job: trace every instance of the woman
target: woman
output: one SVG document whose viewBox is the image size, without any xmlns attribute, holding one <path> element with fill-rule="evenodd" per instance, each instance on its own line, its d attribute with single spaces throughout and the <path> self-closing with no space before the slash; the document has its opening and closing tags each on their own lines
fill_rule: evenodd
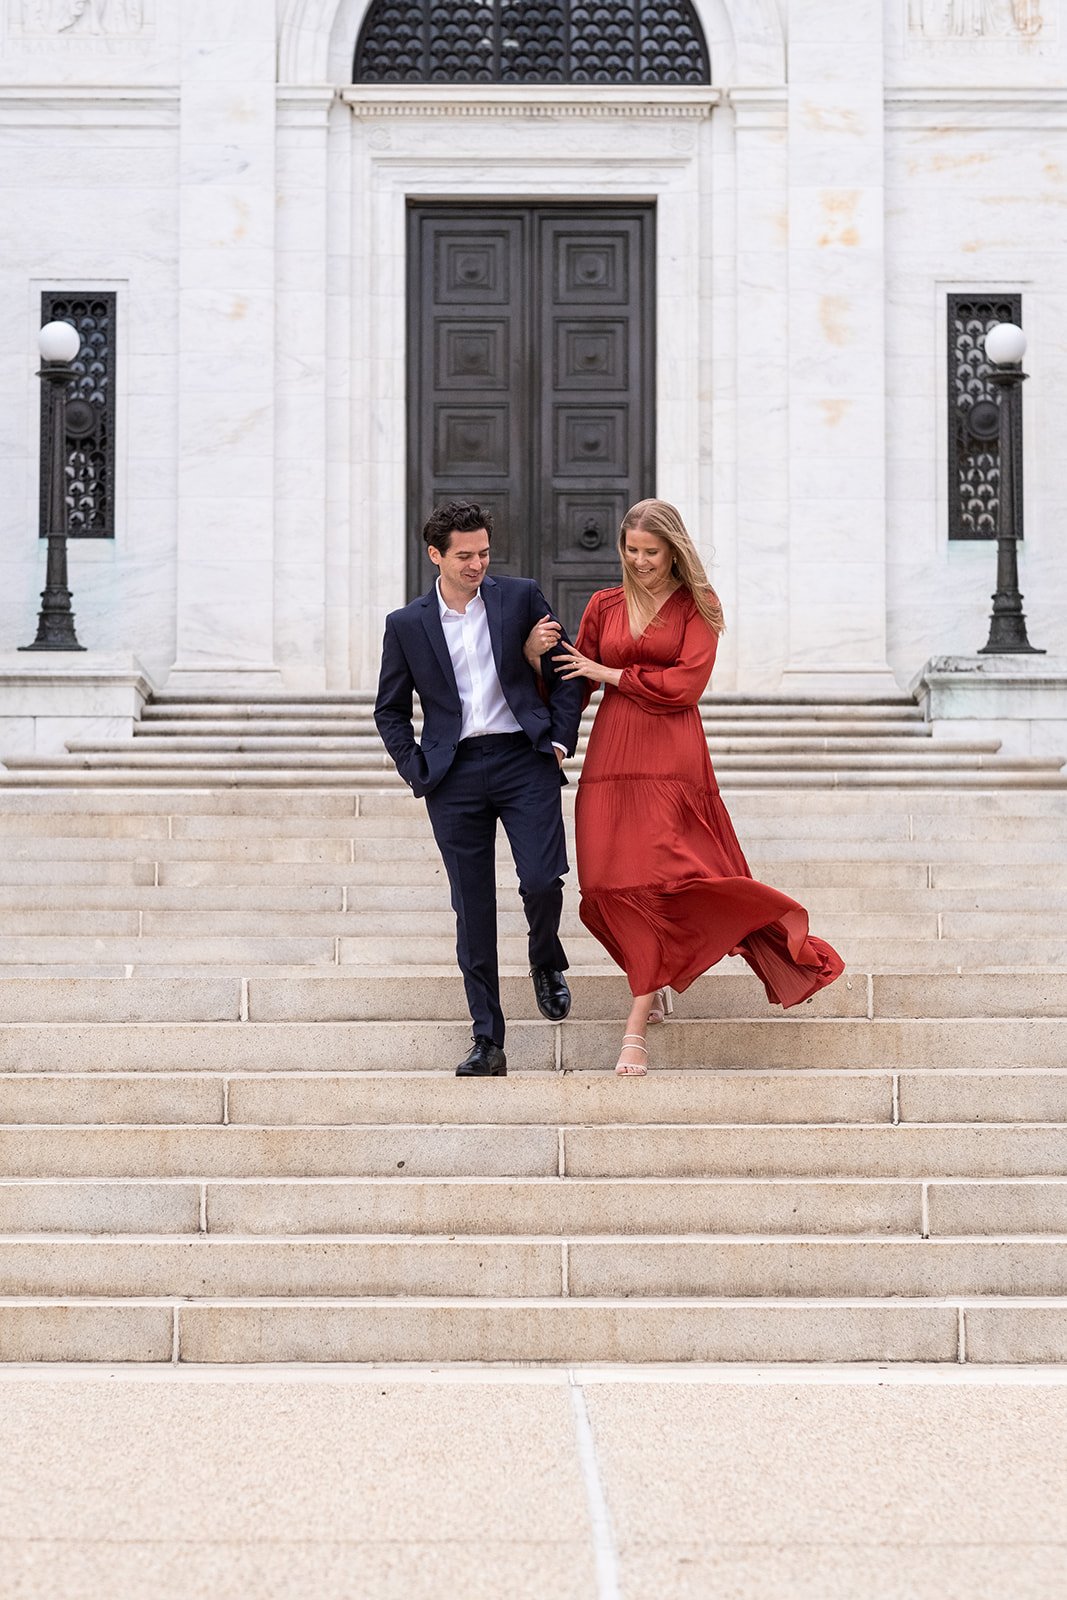
<svg viewBox="0 0 1067 1600">
<path fill-rule="evenodd" d="M 771 1002 L 793 1007 L 839 976 L 844 964 L 832 947 L 809 935 L 807 914 L 797 901 L 753 879 L 719 795 L 697 705 L 710 680 L 723 612 L 677 509 L 666 502 L 648 498 L 626 513 L 619 536 L 623 585 L 595 593 L 586 607 L 575 646 L 563 645 L 552 657 L 562 677 L 588 680 L 587 700 L 598 683 L 606 687 L 589 739 L 576 801 L 577 862 L 583 922 L 627 974 L 633 999 L 616 1071 L 621 1076 L 644 1076 L 647 1070 L 646 1030 L 649 1020 L 660 1020 L 668 987 L 681 991 L 727 954 L 741 954 L 761 979 Z M 547 618 L 532 631 L 527 646 L 531 663 L 558 641 L 558 627 Z"/>
</svg>

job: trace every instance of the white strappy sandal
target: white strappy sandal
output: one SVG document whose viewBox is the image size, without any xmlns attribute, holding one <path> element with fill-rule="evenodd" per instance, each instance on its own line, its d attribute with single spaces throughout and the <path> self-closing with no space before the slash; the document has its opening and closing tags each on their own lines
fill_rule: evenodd
<svg viewBox="0 0 1067 1600">
<path fill-rule="evenodd" d="M 672 1015 L 674 1010 L 672 990 L 668 985 L 656 991 L 648 1017 L 648 1024 L 660 1024 L 665 1022 L 667 1018 Z"/>
<path fill-rule="evenodd" d="M 615 1069 L 616 1075 L 621 1077 L 630 1076 L 643 1076 L 647 1074 L 648 1053 L 643 1036 L 631 1034 L 625 1034 L 623 1040 L 623 1048 Z M 643 1063 L 633 1063 L 623 1061 L 622 1056 L 626 1049 L 641 1052 L 645 1059 Z"/>
</svg>

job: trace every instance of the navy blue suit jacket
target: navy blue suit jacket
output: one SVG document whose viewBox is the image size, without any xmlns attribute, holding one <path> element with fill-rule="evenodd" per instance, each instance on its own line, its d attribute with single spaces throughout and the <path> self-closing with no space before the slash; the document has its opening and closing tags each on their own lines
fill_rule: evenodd
<svg viewBox="0 0 1067 1600">
<path fill-rule="evenodd" d="M 428 593 L 387 616 L 379 684 L 374 713 L 376 726 L 400 774 L 418 798 L 433 790 L 447 773 L 455 757 L 461 729 L 461 702 L 442 624 L 435 583 Z M 543 699 L 536 676 L 523 656 L 523 646 L 534 624 L 552 611 L 536 582 L 529 579 L 485 576 L 481 588 L 497 672 L 509 708 L 537 751 L 554 756 L 554 741 L 574 754 L 582 708 L 582 681 L 559 678 L 548 654 L 542 660 L 543 683 L 548 697 Z M 420 741 L 416 742 L 412 723 L 413 693 L 419 694 L 424 724 Z"/>
</svg>

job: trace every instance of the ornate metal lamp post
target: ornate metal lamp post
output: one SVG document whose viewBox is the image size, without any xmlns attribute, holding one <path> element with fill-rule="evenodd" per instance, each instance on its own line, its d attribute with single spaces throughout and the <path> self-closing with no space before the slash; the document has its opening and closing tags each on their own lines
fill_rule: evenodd
<svg viewBox="0 0 1067 1600">
<path fill-rule="evenodd" d="M 66 438 L 67 385 L 75 375 L 72 365 L 80 350 L 80 338 L 75 328 L 67 322 L 54 321 L 41 328 L 39 342 L 42 364 L 38 376 L 52 385 L 51 426 L 48 488 L 46 506 L 48 547 L 45 585 L 35 641 L 22 650 L 76 651 L 84 649 L 75 634 L 67 565 L 67 526 Z"/>
<path fill-rule="evenodd" d="M 989 638 L 979 654 L 1046 653 L 1030 644 L 1018 585 L 1017 540 L 1015 521 L 1015 489 L 1013 471 L 1013 449 L 1016 409 L 1021 400 L 1021 386 L 1028 376 L 1020 366 L 1028 344 L 1022 329 L 1011 323 L 996 323 L 987 333 L 985 343 L 986 354 L 993 368 L 989 379 L 1001 390 L 999 425 L 999 458 L 1000 474 L 999 497 L 997 587 L 993 600 Z"/>
</svg>

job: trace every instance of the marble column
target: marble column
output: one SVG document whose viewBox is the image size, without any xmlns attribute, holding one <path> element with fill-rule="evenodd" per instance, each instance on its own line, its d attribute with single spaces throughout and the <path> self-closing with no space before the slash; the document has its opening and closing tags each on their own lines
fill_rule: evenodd
<svg viewBox="0 0 1067 1600">
<path fill-rule="evenodd" d="M 275 70 L 275 9 L 259 0 L 182 0 L 179 309 L 180 326 L 177 608 L 177 657 L 168 688 L 256 689 L 280 684 L 274 658 Z"/>
<path fill-rule="evenodd" d="M 779 686 L 788 650 L 789 520 L 789 451 L 788 158 L 786 89 L 782 87 L 732 89 L 730 97 L 736 124 L 736 194 L 737 286 L 735 312 L 737 332 L 737 486 L 738 514 L 736 619 L 727 618 L 737 652 L 739 689 L 746 694 L 773 691 Z"/>
<path fill-rule="evenodd" d="M 789 658 L 781 687 L 788 692 L 883 693 L 896 689 L 886 658 L 884 110 L 883 0 L 793 0 L 790 10 L 789 77 Z"/>
<path fill-rule="evenodd" d="M 329 244 L 328 123 L 334 96 L 331 87 L 288 86 L 278 89 L 277 218 L 277 288 L 275 573 L 274 578 L 276 659 L 288 689 L 314 691 L 327 687 L 326 645 L 327 571 L 327 360 L 332 332 L 327 312 L 327 279 Z"/>
</svg>

